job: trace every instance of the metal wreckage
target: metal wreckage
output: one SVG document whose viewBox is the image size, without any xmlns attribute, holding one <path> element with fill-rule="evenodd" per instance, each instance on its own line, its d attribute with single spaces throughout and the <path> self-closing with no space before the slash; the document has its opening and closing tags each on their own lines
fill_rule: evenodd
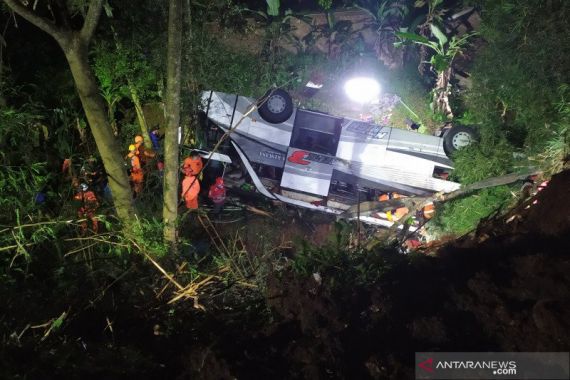
<svg viewBox="0 0 570 380">
<path fill-rule="evenodd" d="M 448 154 L 474 141 L 474 132 L 470 127 L 457 126 L 447 130 L 443 136 L 439 137 L 294 107 L 291 97 L 281 88 L 269 92 L 259 101 L 248 97 L 213 91 L 202 92 L 203 105 L 210 131 L 217 135 L 228 134 L 231 147 L 222 154 L 204 154 L 205 158 L 221 160 L 232 167 L 226 177 L 227 186 L 236 188 L 246 186 L 268 198 L 311 210 L 329 213 L 350 219 L 357 218 L 363 222 L 386 227 L 392 226 L 398 217 L 384 207 L 359 207 L 366 203 L 374 205 L 380 200 L 389 200 L 394 197 L 427 197 L 439 192 L 446 193 L 458 190 L 461 185 L 447 179 L 453 165 Z"/>
</svg>

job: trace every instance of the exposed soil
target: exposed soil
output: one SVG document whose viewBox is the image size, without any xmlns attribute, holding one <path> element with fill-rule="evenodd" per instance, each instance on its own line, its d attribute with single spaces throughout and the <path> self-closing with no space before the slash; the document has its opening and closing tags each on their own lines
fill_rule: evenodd
<svg viewBox="0 0 570 380">
<path fill-rule="evenodd" d="M 391 251 L 369 253 L 385 255 L 391 267 L 378 281 L 365 285 L 335 279 L 335 272 L 320 273 L 321 278 L 301 276 L 290 270 L 282 270 L 269 277 L 264 298 L 259 293 L 217 288 L 204 295 L 205 311 L 195 310 L 190 301 L 171 306 L 154 294 L 164 284 L 148 265 L 133 261 L 130 271 L 101 294 L 101 286 L 110 284 L 97 277 L 77 275 L 84 281 L 60 285 L 37 278 L 26 282 L 18 294 L 2 292 L 6 310 L 1 319 L 4 343 L 0 359 L 0 377 L 35 379 L 68 378 L 165 378 L 186 379 L 283 378 L 340 379 L 344 378 L 405 379 L 414 377 L 413 359 L 415 351 L 569 351 L 570 345 L 570 261 L 568 253 L 570 230 L 570 170 L 554 177 L 547 188 L 538 194 L 536 204 L 522 205 L 505 216 L 484 222 L 476 233 L 445 245 L 436 252 L 408 257 Z M 58 316 L 68 309 L 70 316 L 61 329 L 41 340 L 46 328 L 31 329 L 18 336 L 26 325 Z M 317 241 L 326 239 L 326 232 L 312 231 Z M 107 273 L 108 277 L 116 279 L 119 273 Z"/>
</svg>

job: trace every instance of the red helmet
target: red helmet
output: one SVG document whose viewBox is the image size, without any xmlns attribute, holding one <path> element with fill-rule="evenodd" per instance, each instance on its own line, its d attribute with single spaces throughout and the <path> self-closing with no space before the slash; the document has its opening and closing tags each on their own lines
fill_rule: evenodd
<svg viewBox="0 0 570 380">
<path fill-rule="evenodd" d="M 224 181 L 222 177 L 217 177 L 215 181 L 216 186 L 222 186 L 224 185 Z"/>
</svg>

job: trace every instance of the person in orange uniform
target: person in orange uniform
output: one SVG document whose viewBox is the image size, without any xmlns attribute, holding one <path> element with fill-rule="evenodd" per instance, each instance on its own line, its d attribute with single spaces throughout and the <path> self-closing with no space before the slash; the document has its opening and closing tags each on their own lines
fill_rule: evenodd
<svg viewBox="0 0 570 380">
<path fill-rule="evenodd" d="M 131 169 L 130 178 L 132 184 L 135 197 L 139 195 L 142 191 L 143 187 L 144 176 L 143 172 L 140 158 L 137 152 L 136 146 L 131 144 L 129 147 L 129 152 L 128 157 L 130 164 Z"/>
<path fill-rule="evenodd" d="M 144 140 L 142 136 L 140 135 L 136 135 L 134 139 L 136 149 L 136 153 L 139 158 L 141 166 L 143 169 L 146 165 L 147 161 L 148 161 L 154 158 L 156 154 L 150 149 L 146 148 L 144 145 Z"/>
<path fill-rule="evenodd" d="M 189 157 L 185 158 L 183 162 L 182 170 L 185 175 L 191 175 L 198 176 L 201 172 L 203 168 L 203 163 L 202 159 L 196 152 L 192 152 Z"/>
<path fill-rule="evenodd" d="M 396 221 L 400 219 L 409 213 L 409 209 L 406 207 L 401 207 L 386 212 L 387 218 L 390 221 Z M 397 193 L 387 193 L 380 195 L 378 199 L 380 202 L 385 201 L 392 199 L 397 199 L 405 197 Z"/>
<path fill-rule="evenodd" d="M 93 191 L 89 190 L 88 185 L 84 183 L 81 183 L 78 190 L 74 197 L 74 201 L 78 203 L 78 218 L 85 218 L 91 221 L 93 233 L 98 233 L 98 222 L 95 216 L 95 214 L 99 206 L 99 203 L 95 194 Z M 87 232 L 88 224 L 87 220 L 81 221 L 82 236 Z"/>
<path fill-rule="evenodd" d="M 181 197 L 184 198 L 187 209 L 198 209 L 198 195 L 200 191 L 200 185 L 198 176 L 200 175 L 203 168 L 203 164 L 202 159 L 196 152 L 192 152 L 189 157 L 184 159 L 182 167 L 182 172 L 184 173 L 185 177 L 182 183 L 182 193 Z"/>
<path fill-rule="evenodd" d="M 186 208 L 191 210 L 194 209 L 198 209 L 198 197 L 200 190 L 200 184 L 198 178 L 194 175 L 190 174 L 185 176 L 182 183 L 182 191 L 181 196 L 185 201 Z"/>
</svg>

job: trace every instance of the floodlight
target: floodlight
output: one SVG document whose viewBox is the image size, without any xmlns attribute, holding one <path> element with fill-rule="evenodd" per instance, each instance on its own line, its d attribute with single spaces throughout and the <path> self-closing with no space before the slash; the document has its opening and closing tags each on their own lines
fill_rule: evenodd
<svg viewBox="0 0 570 380">
<path fill-rule="evenodd" d="M 346 82 L 344 88 L 346 93 L 350 99 L 354 101 L 362 104 L 377 101 L 380 93 L 380 86 L 378 82 L 372 78 L 366 77 L 357 77 L 351 79 Z"/>
</svg>

